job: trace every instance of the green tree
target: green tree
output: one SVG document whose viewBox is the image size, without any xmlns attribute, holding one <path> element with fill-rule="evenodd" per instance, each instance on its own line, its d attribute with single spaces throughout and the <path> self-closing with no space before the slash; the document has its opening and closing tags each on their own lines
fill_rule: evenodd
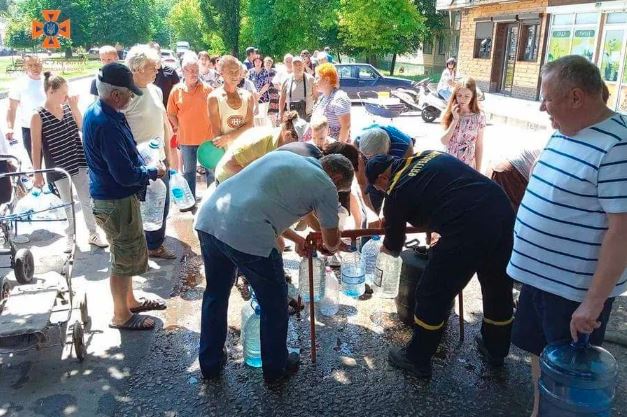
<svg viewBox="0 0 627 417">
<path fill-rule="evenodd" d="M 413 51 L 420 45 L 421 35 L 425 30 L 425 20 L 411 0 L 340 0 L 340 36 L 346 50 L 356 53 L 362 53 L 368 56 L 382 56 L 388 54 L 401 54 Z"/>
<path fill-rule="evenodd" d="M 10 13 L 9 25 L 12 35 L 8 38 L 18 40 L 20 31 L 30 32 L 31 19 L 42 19 L 41 11 L 47 9 L 61 9 L 60 20 L 71 19 L 71 29 L 72 45 L 88 47 L 105 43 L 114 44 L 118 42 L 128 46 L 141 42 L 146 42 L 152 39 L 155 26 L 155 0 L 102 0 L 98 1 L 86 0 L 23 0 L 16 4 L 15 13 Z"/>
<path fill-rule="evenodd" d="M 225 47 L 232 55 L 237 56 L 239 51 L 240 26 L 242 19 L 241 0 L 200 0 L 200 8 L 202 13 L 208 26 L 216 28 L 216 32 L 221 39 Z"/>
<path fill-rule="evenodd" d="M 177 41 L 189 41 L 192 49 L 197 50 L 201 50 L 208 49 L 209 44 L 207 35 L 209 31 L 207 23 L 200 9 L 200 0 L 179 0 L 172 8 L 168 16 L 167 20 L 172 32 L 173 39 Z"/>
<path fill-rule="evenodd" d="M 153 8 L 153 12 L 151 15 L 151 29 L 153 40 L 162 45 L 170 45 L 172 41 L 172 35 L 170 26 L 168 23 L 168 16 L 171 9 L 172 5 L 170 0 L 155 0 Z"/>
</svg>

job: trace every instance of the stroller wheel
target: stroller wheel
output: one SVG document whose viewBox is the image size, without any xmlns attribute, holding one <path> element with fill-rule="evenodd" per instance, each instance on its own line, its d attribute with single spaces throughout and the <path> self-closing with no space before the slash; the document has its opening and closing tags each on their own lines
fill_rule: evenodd
<svg viewBox="0 0 627 417">
<path fill-rule="evenodd" d="M 15 277 L 19 284 L 27 284 L 31 283 L 34 275 L 34 258 L 31 251 L 28 249 L 23 248 L 18 250 L 15 256 L 14 267 Z"/>
</svg>

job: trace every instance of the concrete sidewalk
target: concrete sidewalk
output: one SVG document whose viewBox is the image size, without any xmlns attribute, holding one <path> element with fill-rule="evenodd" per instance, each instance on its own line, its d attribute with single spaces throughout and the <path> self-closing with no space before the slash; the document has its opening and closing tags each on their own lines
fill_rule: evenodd
<svg viewBox="0 0 627 417">
<path fill-rule="evenodd" d="M 500 124 L 533 130 L 538 130 L 551 129 L 549 118 L 547 114 L 540 111 L 540 102 L 514 98 L 498 94 L 489 93 L 485 93 L 485 100 L 481 105 L 486 114 L 488 121 L 494 124 Z"/>
</svg>

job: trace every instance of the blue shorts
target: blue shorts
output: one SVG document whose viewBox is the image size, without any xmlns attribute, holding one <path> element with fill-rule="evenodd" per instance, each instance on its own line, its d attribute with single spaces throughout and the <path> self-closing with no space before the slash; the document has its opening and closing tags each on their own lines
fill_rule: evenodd
<svg viewBox="0 0 627 417">
<path fill-rule="evenodd" d="M 570 327 L 571 316 L 578 307 L 580 303 L 549 293 L 528 285 L 523 285 L 521 291 L 512 331 L 512 343 L 521 349 L 533 354 L 539 356 L 546 345 L 571 340 Z M 604 339 L 606 327 L 611 311 L 614 298 L 609 298 L 606 302 L 599 318 L 602 325 L 590 335 L 590 343 L 594 345 L 601 345 Z"/>
</svg>

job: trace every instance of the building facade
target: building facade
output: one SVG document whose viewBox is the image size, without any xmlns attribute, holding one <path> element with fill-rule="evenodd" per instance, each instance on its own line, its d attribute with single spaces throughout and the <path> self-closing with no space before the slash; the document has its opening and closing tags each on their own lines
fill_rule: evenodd
<svg viewBox="0 0 627 417">
<path fill-rule="evenodd" d="M 537 100 L 539 96 L 540 70 L 544 63 L 569 54 L 578 54 L 584 56 L 599 66 L 602 75 L 611 93 L 608 106 L 621 111 L 627 111 L 627 1 L 586 2 L 578 0 L 503 1 L 481 0 L 439 0 L 438 9 L 461 14 L 459 54 L 459 71 L 476 79 L 480 87 L 485 91 L 507 95 L 518 98 Z"/>
</svg>

